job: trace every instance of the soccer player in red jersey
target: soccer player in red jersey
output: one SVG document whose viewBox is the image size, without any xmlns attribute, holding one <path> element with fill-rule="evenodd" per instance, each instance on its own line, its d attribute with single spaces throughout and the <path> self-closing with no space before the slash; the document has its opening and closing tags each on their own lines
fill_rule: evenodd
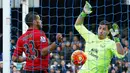
<svg viewBox="0 0 130 73">
<path fill-rule="evenodd" d="M 12 59 L 15 62 L 22 62 L 26 61 L 26 64 L 23 71 L 25 72 L 23 73 L 48 73 L 47 68 L 48 70 L 49 52 L 55 49 L 58 44 L 58 42 L 62 42 L 62 36 L 59 32 L 56 36 L 56 41 L 54 42 L 50 45 L 48 45 L 48 41 L 46 36 L 44 32 L 40 30 L 42 26 L 39 14 L 35 12 L 31 12 L 27 14 L 25 18 L 25 21 L 29 28 L 23 35 L 19 37 L 17 41 L 16 48 L 13 54 Z M 22 53 L 24 52 L 26 54 L 26 58 L 22 57 Z"/>
</svg>

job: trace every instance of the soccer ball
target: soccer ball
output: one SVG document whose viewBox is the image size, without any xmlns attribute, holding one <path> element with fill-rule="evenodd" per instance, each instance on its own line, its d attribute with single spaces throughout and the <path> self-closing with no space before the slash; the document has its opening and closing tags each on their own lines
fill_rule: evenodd
<svg viewBox="0 0 130 73">
<path fill-rule="evenodd" d="M 86 62 L 87 58 L 86 54 L 81 50 L 77 50 L 73 52 L 71 56 L 71 60 L 73 64 L 77 66 L 82 65 Z"/>
</svg>

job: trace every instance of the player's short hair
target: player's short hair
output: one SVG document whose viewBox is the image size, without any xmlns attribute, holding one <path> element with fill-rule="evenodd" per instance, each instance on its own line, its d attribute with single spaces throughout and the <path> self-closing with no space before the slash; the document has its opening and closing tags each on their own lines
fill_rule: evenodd
<svg viewBox="0 0 130 73">
<path fill-rule="evenodd" d="M 101 25 L 107 25 L 108 26 L 108 30 L 112 29 L 111 28 L 111 26 L 110 22 L 106 21 L 107 20 L 103 20 L 98 24 Z"/>
<path fill-rule="evenodd" d="M 36 20 L 38 18 L 36 16 L 39 14 L 36 12 L 30 12 L 26 15 L 25 20 L 26 24 L 30 27 L 32 25 L 34 24 L 32 24 L 33 20 Z"/>
</svg>

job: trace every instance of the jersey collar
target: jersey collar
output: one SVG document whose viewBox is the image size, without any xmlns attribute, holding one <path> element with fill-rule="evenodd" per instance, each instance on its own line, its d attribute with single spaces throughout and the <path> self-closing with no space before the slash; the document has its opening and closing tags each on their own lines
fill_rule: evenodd
<svg viewBox="0 0 130 73">
<path fill-rule="evenodd" d="M 27 31 L 38 30 L 38 29 L 29 28 Z"/>
</svg>

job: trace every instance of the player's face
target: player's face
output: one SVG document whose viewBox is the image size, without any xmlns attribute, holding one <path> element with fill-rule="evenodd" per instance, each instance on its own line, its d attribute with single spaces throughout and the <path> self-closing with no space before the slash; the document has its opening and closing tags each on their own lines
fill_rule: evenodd
<svg viewBox="0 0 130 73">
<path fill-rule="evenodd" d="M 108 27 L 107 25 L 99 25 L 98 30 L 98 35 L 99 39 L 105 39 L 109 32 Z"/>
<path fill-rule="evenodd" d="M 39 29 L 43 28 L 42 27 L 42 21 L 40 20 L 40 16 L 39 15 L 35 16 L 37 17 L 36 22 L 36 27 Z"/>
</svg>

